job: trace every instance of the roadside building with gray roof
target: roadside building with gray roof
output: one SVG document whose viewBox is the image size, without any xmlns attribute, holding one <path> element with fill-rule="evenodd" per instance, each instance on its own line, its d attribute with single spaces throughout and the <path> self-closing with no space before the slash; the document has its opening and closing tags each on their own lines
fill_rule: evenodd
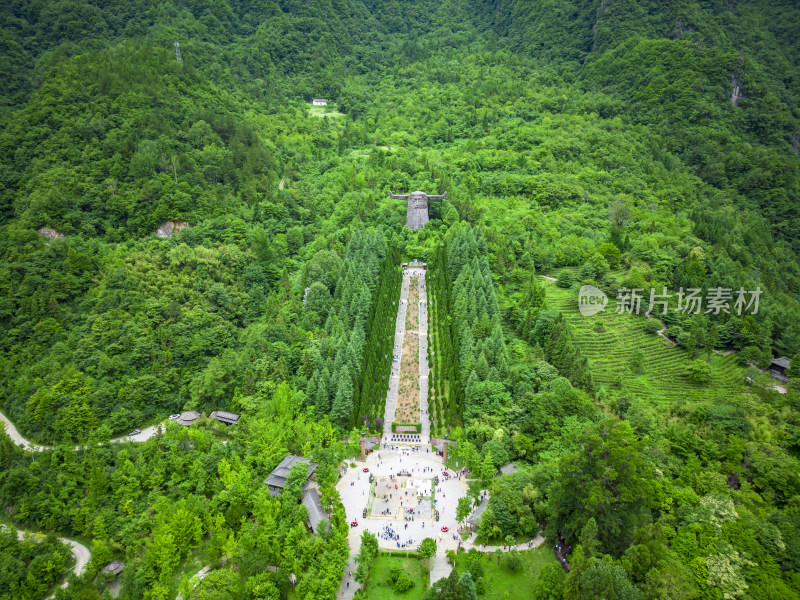
<svg viewBox="0 0 800 600">
<path fill-rule="evenodd" d="M 214 410 L 209 416 L 209 418 L 216 419 L 223 423 L 227 425 L 233 425 L 238 424 L 238 421 L 241 415 L 240 414 L 224 411 Z"/>
<path fill-rule="evenodd" d="M 307 485 L 319 463 L 312 463 L 309 459 L 292 455 L 287 455 L 281 462 L 270 474 L 264 482 L 269 486 L 269 491 L 273 496 L 277 496 L 283 491 L 288 476 L 292 467 L 296 464 L 302 462 L 308 464 L 308 479 L 305 485 Z"/>
<path fill-rule="evenodd" d="M 177 423 L 187 427 L 192 425 L 197 419 L 201 417 L 201 413 L 198 411 L 187 411 L 182 413 L 178 419 L 177 418 Z"/>
<path fill-rule="evenodd" d="M 319 524 L 324 520 L 329 519 L 329 515 L 324 510 L 321 504 L 318 492 L 315 487 L 310 487 L 305 490 L 302 500 L 302 504 L 307 508 L 309 516 L 307 524 L 314 533 L 318 533 Z"/>
<path fill-rule="evenodd" d="M 124 567 L 124 561 L 117 560 L 109 563 L 104 566 L 101 570 L 102 573 L 111 573 L 116 576 L 120 574 Z"/>
<path fill-rule="evenodd" d="M 473 513 L 467 520 L 467 522 L 471 530 L 476 531 L 480 525 L 482 514 L 486 508 L 488 504 L 488 493 L 479 505 L 475 509 Z"/>
<path fill-rule="evenodd" d="M 771 359 L 770 374 L 773 378 L 783 382 L 788 382 L 789 380 L 787 372 L 791 365 L 790 359 L 786 357 Z"/>
</svg>

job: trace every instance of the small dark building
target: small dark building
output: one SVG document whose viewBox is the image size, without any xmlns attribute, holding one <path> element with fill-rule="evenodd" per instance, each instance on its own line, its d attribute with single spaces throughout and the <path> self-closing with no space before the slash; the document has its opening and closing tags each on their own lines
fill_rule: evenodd
<svg viewBox="0 0 800 600">
<path fill-rule="evenodd" d="M 788 382 L 787 370 L 790 368 L 790 360 L 786 357 L 779 357 L 781 358 L 772 359 L 770 367 L 770 375 L 777 380 L 784 382 Z"/>
<path fill-rule="evenodd" d="M 218 411 L 214 410 L 209 416 L 209 418 L 214 418 L 227 425 L 237 425 L 240 417 L 240 414 L 224 411 Z"/>
<path fill-rule="evenodd" d="M 115 577 L 119 575 L 122 571 L 124 567 L 124 562 L 117 560 L 118 561 L 113 561 L 104 566 L 101 570 L 102 573 L 112 573 Z"/>
<path fill-rule="evenodd" d="M 186 411 L 180 415 L 180 416 L 177 420 L 178 423 L 184 426 L 191 426 L 196 420 L 202 416 L 199 411 Z"/>
<path fill-rule="evenodd" d="M 477 531 L 480 524 L 482 518 L 482 514 L 486 508 L 488 504 L 488 494 L 482 501 L 475 509 L 472 515 L 467 519 L 467 523 L 471 531 Z"/>
<path fill-rule="evenodd" d="M 277 496 L 283 491 L 288 476 L 292 467 L 299 462 L 303 462 L 308 464 L 308 478 L 306 485 L 313 475 L 314 471 L 319 464 L 313 463 L 309 459 L 300 457 L 293 455 L 287 455 L 281 462 L 271 473 L 265 481 L 269 487 L 269 491 L 273 496 Z"/>
</svg>

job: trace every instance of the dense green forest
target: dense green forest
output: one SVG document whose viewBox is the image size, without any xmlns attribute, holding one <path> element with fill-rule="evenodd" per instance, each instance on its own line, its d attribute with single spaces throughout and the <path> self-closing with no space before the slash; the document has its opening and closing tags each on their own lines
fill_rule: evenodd
<svg viewBox="0 0 800 600">
<path fill-rule="evenodd" d="M 381 430 L 402 260 L 428 260 L 435 350 L 432 415 L 474 477 L 471 494 L 491 491 L 479 534 L 492 543 L 545 531 L 549 544 L 568 543 L 570 572 L 552 563 L 529 585 L 534 598 L 800 598 L 800 88 L 800 10 L 792 0 L 749 1 L 563 0 L 262 0 L 258 1 L 10 0 L 0 6 L 0 407 L 27 439 L 50 448 L 30 454 L 0 436 L 0 504 L 8 525 L 78 538 L 93 550 L 88 573 L 55 594 L 59 600 L 104 598 L 106 581 L 99 571 L 110 559 L 124 560 L 120 599 L 188 598 L 190 576 L 206 563 L 216 568 L 192 598 L 335 598 L 348 557 L 346 518 L 334 484 L 342 459 L 354 455 L 359 430 Z M 590 322 L 576 312 L 578 288 L 591 283 L 614 299 L 625 288 L 762 290 L 757 314 L 679 312 L 673 296 L 666 315 L 605 314 Z M 34 546 L 0 530 L 0 597 L 45 597 L 70 560 L 52 539 Z M 278 499 L 265 492 L 263 480 L 288 452 L 311 457 L 330 525 L 317 535 L 308 532 L 299 470 Z M 144 443 L 102 443 L 189 409 L 237 411 L 243 419 L 233 430 L 205 421 L 188 430 L 173 424 Z M 430 206 L 431 221 L 417 233 L 405 228 L 405 203 L 388 195 L 417 189 L 448 195 Z M 473 598 L 472 575 L 457 574 L 426 591 L 430 598 Z M 780 394 L 764 371 L 775 356 L 792 357 L 791 381 Z M 495 478 L 498 467 L 511 461 L 521 470 Z M 328 98 L 325 110 L 310 110 L 311 98 Z M 155 235 L 166 222 L 177 223 L 170 237 Z"/>
<path fill-rule="evenodd" d="M 19 539 L 15 531 L 5 527 L 0 530 L 0 550 L 3 564 L 0 568 L 0 597 L 4 600 L 30 600 L 44 598 L 46 593 L 57 580 L 71 560 L 69 549 L 52 536 L 42 540 L 36 540 L 26 537 Z"/>
</svg>

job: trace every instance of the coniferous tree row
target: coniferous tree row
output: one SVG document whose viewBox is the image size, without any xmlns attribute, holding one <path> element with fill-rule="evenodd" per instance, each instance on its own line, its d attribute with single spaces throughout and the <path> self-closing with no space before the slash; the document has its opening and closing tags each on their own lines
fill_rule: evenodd
<svg viewBox="0 0 800 600">
<path fill-rule="evenodd" d="M 449 313 L 448 300 L 450 296 L 451 281 L 448 273 L 446 252 L 444 244 L 439 244 L 432 253 L 426 278 L 429 292 L 433 300 L 435 317 L 432 324 L 434 333 L 434 345 L 437 354 L 428 358 L 440 372 L 434 372 L 433 387 L 439 401 L 435 408 L 437 412 L 437 423 L 441 422 L 444 416 L 441 412 L 446 412 L 447 420 L 452 423 L 458 421 L 462 406 L 463 393 L 458 383 L 458 354 L 451 325 L 453 321 Z M 447 387 L 447 397 L 445 398 L 445 380 L 449 383 Z"/>
<path fill-rule="evenodd" d="M 354 422 L 354 398 L 360 377 L 363 363 L 362 358 L 366 340 L 366 327 L 382 264 L 388 253 L 387 243 L 382 232 L 372 229 L 355 231 L 345 251 L 343 271 L 337 283 L 332 306 L 325 324 L 326 338 L 320 346 L 321 362 L 315 369 L 306 389 L 308 402 L 314 405 L 319 415 L 329 414 L 333 422 L 344 428 Z"/>
<path fill-rule="evenodd" d="M 443 369 L 437 361 L 442 361 L 444 353 L 440 346 L 438 322 L 442 319 L 437 315 L 437 309 L 435 297 L 433 290 L 433 282 L 436 278 L 432 271 L 432 256 L 428 262 L 428 268 L 425 274 L 426 285 L 428 292 L 429 305 L 428 314 L 427 358 L 430 369 L 428 381 L 428 407 L 430 422 L 435 433 L 441 422 L 441 406 L 444 401 L 441 397 L 442 380 L 444 375 Z"/>
<path fill-rule="evenodd" d="M 364 419 L 371 419 L 378 430 L 378 424 L 373 419 L 382 418 L 392 365 L 394 332 L 396 324 L 397 304 L 402 283 L 402 275 L 399 269 L 402 254 L 398 248 L 392 246 L 383 262 L 377 288 L 374 294 L 367 325 L 367 341 L 363 354 L 363 365 L 353 404 L 357 409 L 353 416 L 358 418 L 357 424 L 370 424 Z"/>
<path fill-rule="evenodd" d="M 514 305 L 509 316 L 509 320 L 516 325 L 516 332 L 519 337 L 526 338 L 528 334 L 534 325 L 540 312 L 548 308 L 545 289 L 540 282 L 538 275 L 534 272 L 534 268 L 531 264 L 530 269 L 530 275 L 528 281 L 523 288 L 523 294 L 522 301 L 518 304 Z"/>
<path fill-rule="evenodd" d="M 466 421 L 482 414 L 499 414 L 510 401 L 510 395 L 504 383 L 509 367 L 509 360 L 502 329 L 500 308 L 492 278 L 485 239 L 480 231 L 464 222 L 451 227 L 446 236 L 447 267 L 451 286 L 449 297 L 449 311 L 454 329 L 455 349 L 458 353 L 459 383 L 464 391 L 463 415 Z"/>
<path fill-rule="evenodd" d="M 582 354 L 574 344 L 572 330 L 564 318 L 562 313 L 557 311 L 540 311 L 536 317 L 534 326 L 529 332 L 528 338 L 530 343 L 541 347 L 547 361 L 558 369 L 559 374 L 569 380 L 574 386 L 582 388 L 590 393 L 594 391 L 592 379 L 587 357 Z"/>
<path fill-rule="evenodd" d="M 589 392 L 593 391 L 593 383 L 587 359 L 574 345 L 572 331 L 560 312 L 548 309 L 545 290 L 534 272 L 523 288 L 523 295 L 517 309 L 512 311 L 511 320 L 518 321 L 516 330 L 518 335 L 534 346 L 538 345 L 547 361 L 558 369 L 560 375 L 566 378 L 576 387 L 580 387 Z"/>
</svg>

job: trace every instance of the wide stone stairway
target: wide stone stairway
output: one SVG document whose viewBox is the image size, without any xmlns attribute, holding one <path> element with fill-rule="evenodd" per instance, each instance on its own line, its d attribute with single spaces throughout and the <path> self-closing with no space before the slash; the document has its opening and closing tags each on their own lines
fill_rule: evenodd
<svg viewBox="0 0 800 600">
<path fill-rule="evenodd" d="M 428 412 L 428 389 L 429 367 L 427 359 L 427 335 L 428 327 L 427 294 L 425 279 L 425 270 L 420 268 L 409 268 L 404 272 L 398 309 L 393 350 L 393 360 L 389 386 L 385 403 L 383 444 L 387 443 L 395 447 L 410 446 L 424 446 L 430 443 L 430 424 Z M 411 285 L 417 285 L 419 293 L 419 321 L 417 326 L 419 342 L 419 376 L 421 433 L 410 431 L 392 432 L 392 424 L 395 419 L 400 378 L 403 342 L 406 331 L 406 314 L 408 309 L 409 289 Z"/>
</svg>

